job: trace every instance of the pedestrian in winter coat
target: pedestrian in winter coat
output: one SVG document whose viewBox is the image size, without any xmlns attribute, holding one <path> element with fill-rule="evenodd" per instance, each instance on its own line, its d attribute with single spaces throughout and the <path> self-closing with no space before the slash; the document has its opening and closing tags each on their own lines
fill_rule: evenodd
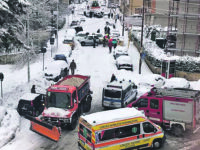
<svg viewBox="0 0 200 150">
<path fill-rule="evenodd" d="M 35 85 L 32 85 L 31 92 L 32 93 L 36 93 Z"/>
<path fill-rule="evenodd" d="M 107 32 L 109 35 L 110 33 L 110 27 L 108 27 Z"/>
<path fill-rule="evenodd" d="M 111 18 L 113 18 L 113 13 L 111 13 Z"/>
<path fill-rule="evenodd" d="M 112 74 L 110 82 L 117 81 L 117 79 L 115 75 L 113 74 Z"/>
<path fill-rule="evenodd" d="M 72 62 L 70 64 L 71 74 L 74 75 L 76 67 L 76 64 L 73 59 Z"/>
<path fill-rule="evenodd" d="M 99 30 L 98 28 L 97 33 L 100 33 L 100 29 Z"/>
<path fill-rule="evenodd" d="M 106 25 L 104 28 L 104 33 L 107 34 L 107 30 L 108 28 Z"/>
<path fill-rule="evenodd" d="M 117 47 L 117 40 L 115 39 L 116 40 L 112 40 L 112 42 L 114 49 Z"/>
<path fill-rule="evenodd" d="M 103 40 L 103 47 L 105 47 L 106 43 L 106 37 L 104 35 Z"/>
<path fill-rule="evenodd" d="M 93 39 L 93 48 L 95 48 L 96 42 L 95 36 Z"/>
<path fill-rule="evenodd" d="M 108 43 L 109 51 L 110 54 L 112 51 L 112 40 L 110 39 Z"/>
</svg>

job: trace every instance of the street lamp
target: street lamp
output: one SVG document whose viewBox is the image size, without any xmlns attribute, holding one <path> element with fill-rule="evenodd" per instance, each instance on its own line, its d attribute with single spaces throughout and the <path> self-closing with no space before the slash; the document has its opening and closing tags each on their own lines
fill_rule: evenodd
<svg viewBox="0 0 200 150">
<path fill-rule="evenodd" d="M 143 35 L 144 21 L 144 0 L 143 0 L 143 4 L 142 13 L 142 23 L 141 36 L 141 47 L 140 45 L 141 48 L 140 53 L 139 66 L 139 74 L 141 74 L 142 58 L 143 50 Z"/>
<path fill-rule="evenodd" d="M 0 75 L 1 87 L 1 96 L 3 99 L 3 91 L 2 82 L 4 78 L 4 75 L 1 71 Z"/>
</svg>

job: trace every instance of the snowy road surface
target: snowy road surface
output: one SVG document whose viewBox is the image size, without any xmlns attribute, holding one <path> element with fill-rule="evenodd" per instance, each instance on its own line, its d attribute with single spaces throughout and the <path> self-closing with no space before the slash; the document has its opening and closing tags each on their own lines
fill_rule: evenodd
<svg viewBox="0 0 200 150">
<path fill-rule="evenodd" d="M 15 115 L 15 120 L 11 117 L 9 122 L 6 124 L 8 128 L 1 126 L 0 133 L 7 135 L 8 139 L 1 142 L 3 135 L 0 135 L 0 144 L 5 145 L 0 149 L 3 150 L 23 149 L 28 150 L 53 150 L 57 149 L 62 150 L 78 150 L 77 142 L 78 138 L 77 133 L 77 128 L 73 131 L 66 130 L 62 130 L 62 136 L 60 141 L 56 143 L 29 130 L 30 125 L 29 121 L 21 117 L 16 113 L 16 109 L 19 99 L 24 93 L 29 92 L 32 84 L 36 84 L 36 91 L 44 93 L 46 89 L 51 83 L 46 81 L 43 77 L 42 66 L 42 59 L 38 59 L 38 61 L 32 62 L 31 67 L 31 82 L 27 84 L 27 66 L 21 69 L 15 69 L 14 70 L 15 66 L 7 65 L 1 65 L 2 72 L 5 72 L 4 91 L 3 105 L 11 110 L 6 111 L 11 114 L 11 116 Z M 147 78 L 151 79 L 150 75 L 153 75 L 147 66 L 143 61 L 142 68 L 142 75 L 138 75 L 138 70 L 139 54 L 136 48 L 135 48 L 131 42 L 128 53 L 130 54 L 134 68 L 134 72 L 123 70 L 117 70 L 112 54 L 109 54 L 108 47 L 103 47 L 100 45 L 95 48 L 89 46 L 83 47 L 78 43 L 72 55 L 69 59 L 69 63 L 73 58 L 77 64 L 76 74 L 89 75 L 91 76 L 91 90 L 93 91 L 92 98 L 93 96 L 92 107 L 90 113 L 101 111 L 103 111 L 101 104 L 102 90 L 108 81 L 109 82 L 110 78 L 113 72 L 118 79 L 130 79 L 136 82 Z M 162 149 L 169 150 L 177 150 L 192 144 L 190 141 L 195 140 L 199 137 L 197 135 L 193 136 L 190 134 L 187 136 L 179 138 L 167 134 L 167 141 Z M 82 23 L 83 29 L 91 33 L 95 32 L 99 29 L 103 34 L 105 22 L 112 19 L 102 18 L 87 18 L 85 22 Z M 65 49 L 65 45 L 62 42 L 67 28 L 67 24 L 59 33 L 59 47 L 58 51 Z M 45 63 L 49 63 L 47 62 L 50 61 L 50 45 L 48 51 L 45 55 Z M 118 20 L 116 27 L 121 33 L 121 26 Z M 124 38 L 126 46 L 127 44 L 127 32 L 125 32 L 125 36 Z M 56 43 L 53 47 L 54 54 L 55 52 Z M 77 16 L 73 16 L 73 18 L 79 18 L 78 14 Z M 72 16 L 68 19 L 71 20 Z M 13 136 L 9 136 L 10 133 Z"/>
</svg>

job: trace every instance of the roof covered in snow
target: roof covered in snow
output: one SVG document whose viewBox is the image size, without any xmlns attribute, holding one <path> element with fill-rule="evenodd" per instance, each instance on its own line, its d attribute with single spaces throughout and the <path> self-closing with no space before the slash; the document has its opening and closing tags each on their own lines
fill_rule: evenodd
<svg viewBox="0 0 200 150">
<path fill-rule="evenodd" d="M 90 124 L 94 126 L 95 125 L 97 125 L 105 123 L 117 121 L 122 120 L 133 118 L 140 117 L 144 117 L 144 114 L 140 111 L 136 110 L 138 109 L 132 108 L 120 108 L 122 109 L 117 109 L 113 110 L 105 111 L 95 113 L 84 116 L 81 117 L 84 119 Z"/>
</svg>

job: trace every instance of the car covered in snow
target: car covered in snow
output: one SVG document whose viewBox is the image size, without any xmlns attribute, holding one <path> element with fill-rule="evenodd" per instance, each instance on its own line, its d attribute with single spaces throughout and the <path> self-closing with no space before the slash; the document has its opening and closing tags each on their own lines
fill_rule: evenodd
<svg viewBox="0 0 200 150">
<path fill-rule="evenodd" d="M 116 63 L 117 69 L 128 69 L 132 71 L 133 71 L 133 66 L 132 61 L 130 56 L 120 56 L 116 59 Z"/>
<path fill-rule="evenodd" d="M 118 46 L 115 50 L 114 48 L 113 55 L 114 59 L 118 58 L 120 56 L 128 56 L 128 49 L 125 47 Z"/>
<path fill-rule="evenodd" d="M 35 117 L 37 117 L 43 112 L 44 108 L 44 101 L 45 99 L 43 94 L 31 93 L 27 93 L 23 95 L 20 99 L 17 107 L 17 112 L 18 110 L 19 115 L 24 116 L 29 115 Z"/>
<path fill-rule="evenodd" d="M 111 31 L 111 36 L 114 37 L 119 37 L 120 36 L 120 32 L 118 30 L 114 29 L 112 30 Z"/>
<path fill-rule="evenodd" d="M 75 37 L 76 40 L 79 41 L 86 39 L 84 38 L 89 35 L 89 32 L 81 31 L 82 32 L 78 32 Z"/>
<path fill-rule="evenodd" d="M 169 79 L 166 79 L 165 81 L 165 85 L 164 83 L 163 88 L 190 88 L 190 82 L 188 81 L 184 78 L 177 77 L 173 77 Z"/>
<path fill-rule="evenodd" d="M 96 42 L 97 47 L 99 43 L 99 39 L 98 36 L 94 35 L 88 35 L 88 36 L 84 38 L 84 39 L 79 41 L 82 47 L 83 46 L 87 46 L 85 45 L 90 46 L 92 46 L 94 42 L 93 38 L 94 39 L 95 37 L 96 41 Z"/>
<path fill-rule="evenodd" d="M 71 50 L 74 50 L 75 46 L 75 44 L 74 37 L 70 36 L 65 36 L 64 41 L 63 39 L 63 44 L 68 44 L 71 48 Z"/>
<path fill-rule="evenodd" d="M 54 60 L 50 62 L 45 66 L 44 74 L 44 78 L 45 76 L 46 80 L 57 82 L 60 78 L 65 76 L 68 75 L 69 71 L 69 66 L 67 62 L 62 60 Z"/>
</svg>

